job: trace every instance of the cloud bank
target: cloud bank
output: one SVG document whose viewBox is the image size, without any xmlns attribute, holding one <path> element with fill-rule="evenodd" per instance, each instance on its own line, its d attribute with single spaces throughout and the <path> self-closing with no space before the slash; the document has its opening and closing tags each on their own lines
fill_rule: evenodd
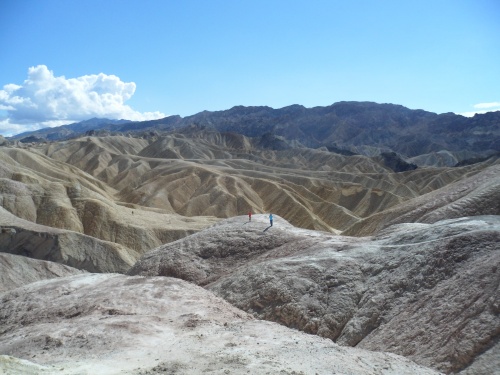
<svg viewBox="0 0 500 375">
<path fill-rule="evenodd" d="M 473 105 L 474 111 L 460 113 L 460 115 L 466 116 L 467 117 L 471 117 L 475 115 L 476 114 L 483 114 L 489 112 L 500 111 L 500 102 L 489 102 L 487 103 L 480 103 Z"/>
<path fill-rule="evenodd" d="M 103 118 L 136 120 L 136 121 L 157 119 L 167 116 L 160 112 L 147 112 L 143 113 L 136 111 L 124 103 L 134 95 L 137 85 L 133 82 L 124 82 L 116 75 L 96 74 L 67 79 L 63 76 L 57 76 L 44 65 L 29 68 L 28 77 L 22 85 L 6 84 L 0 92 L 0 111 L 7 113 L 0 121 L 0 132 L 6 136 L 37 129 L 56 126 L 84 120 L 95 117 Z"/>
</svg>

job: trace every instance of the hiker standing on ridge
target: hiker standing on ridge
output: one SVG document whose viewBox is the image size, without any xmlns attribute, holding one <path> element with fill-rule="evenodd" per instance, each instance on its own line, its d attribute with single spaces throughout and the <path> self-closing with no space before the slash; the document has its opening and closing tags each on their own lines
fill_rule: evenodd
<svg viewBox="0 0 500 375">
<path fill-rule="evenodd" d="M 248 213 L 249 221 L 251 221 L 252 212 L 251 209 Z"/>
<path fill-rule="evenodd" d="M 271 213 L 269 214 L 270 226 L 273 226 L 273 214 Z"/>
</svg>

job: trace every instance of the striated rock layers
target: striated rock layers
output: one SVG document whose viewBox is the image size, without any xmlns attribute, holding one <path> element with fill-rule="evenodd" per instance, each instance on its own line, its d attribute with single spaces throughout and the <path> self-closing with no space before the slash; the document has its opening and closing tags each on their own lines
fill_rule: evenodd
<svg viewBox="0 0 500 375">
<path fill-rule="evenodd" d="M 353 128 L 346 122 L 324 147 L 312 150 L 299 143 L 299 127 L 293 140 L 268 132 L 257 139 L 195 126 L 170 134 L 151 133 L 143 138 L 117 136 L 87 137 L 55 143 L 6 146 L 0 148 L 0 252 L 5 253 L 0 258 L 0 354 L 0 369 L 12 373 L 129 373 L 144 375 L 162 373 L 338 373 L 377 374 L 432 373 L 396 356 L 401 354 L 419 363 L 447 373 L 490 374 L 499 368 L 499 264 L 500 166 L 498 156 L 466 161 L 460 167 L 422 168 L 396 173 L 391 170 L 408 169 L 398 154 L 390 154 L 387 161 L 378 156 L 384 138 L 377 139 L 377 147 L 362 142 L 369 134 L 360 121 L 359 143 L 350 151 L 333 141 Z M 443 166 L 468 157 L 459 147 L 451 153 L 429 143 L 423 165 L 432 164 L 437 152 Z M 68 266 L 91 272 L 128 272 L 132 275 L 171 276 L 197 284 L 166 278 L 127 277 L 123 275 L 70 275 L 80 272 Z M 395 353 L 387 355 L 336 347 L 329 338 L 343 345 Z M 335 107 L 336 114 L 349 117 L 348 106 Z M 381 117 L 376 132 L 381 137 L 387 129 Z M 275 213 L 275 225 L 270 227 L 264 212 Z M 240 215 L 250 210 L 255 214 L 251 223 Z M 283 324 L 279 325 L 252 320 L 252 316 Z M 210 290 L 229 301 L 233 307 L 210 294 Z M 371 156 L 353 155 L 358 148 Z M 288 330 L 285 325 L 316 336 Z M 410 144 L 407 155 L 416 154 Z M 332 232 L 358 237 L 336 236 Z"/>
<path fill-rule="evenodd" d="M 44 260 L 51 260 L 92 272 L 126 272 L 145 251 L 186 236 L 215 222 L 215 218 L 206 217 L 186 218 L 177 214 L 154 208 L 149 208 L 117 201 L 114 195 L 116 191 L 100 181 L 73 166 L 53 160 L 34 151 L 12 148 L 1 148 L 0 156 L 0 252 L 18 254 Z"/>
<path fill-rule="evenodd" d="M 55 262 L 90 272 L 117 272 L 124 273 L 133 265 L 140 254 L 117 243 L 102 240 L 73 231 L 58 229 L 36 224 L 16 217 L 0 207 L 0 224 L 2 228 L 0 234 L 0 252 L 24 256 L 36 259 Z"/>
<path fill-rule="evenodd" d="M 305 334 L 273 323 L 255 319 L 202 288 L 178 279 L 159 277 L 130 277 L 114 274 L 87 274 L 36 282 L 0 295 L 0 373 L 33 375 L 46 374 L 132 374 L 136 375 L 159 374 L 284 374 L 431 375 L 437 372 L 418 365 L 405 358 L 389 353 L 379 353 L 358 349 L 341 347 L 327 339 Z"/>
<path fill-rule="evenodd" d="M 398 206 L 423 195 L 444 188 L 481 172 L 498 162 L 498 158 L 456 168 L 427 168 L 395 173 L 378 158 L 358 155 L 341 155 L 327 150 L 298 147 L 281 150 L 262 149 L 252 139 L 236 134 L 224 134 L 204 129 L 189 133 L 169 134 L 149 140 L 119 136 L 87 137 L 23 149 L 8 147 L 0 148 L 0 205 L 16 216 L 39 224 L 82 233 L 106 241 L 115 242 L 141 254 L 164 243 L 176 240 L 212 224 L 219 218 L 234 217 L 252 209 L 255 213 L 274 212 L 299 227 L 337 233 L 341 231 L 370 231 L 361 227 L 376 228 L 364 221 L 373 215 Z"/>
<path fill-rule="evenodd" d="M 274 321 L 303 331 L 332 339 L 341 344 L 404 355 L 418 363 L 448 373 L 465 372 L 481 361 L 485 368 L 476 373 L 488 374 L 500 366 L 500 362 L 490 353 L 497 353 L 500 328 L 499 284 L 500 280 L 500 216 L 482 216 L 439 221 L 433 224 L 401 224 L 392 226 L 372 237 L 357 238 L 340 236 L 294 228 L 278 216 L 270 228 L 266 215 L 255 215 L 250 223 L 245 216 L 226 220 L 189 237 L 148 252 L 128 273 L 135 275 L 157 275 L 178 277 L 204 286 L 229 302 L 259 318 Z"/>
<path fill-rule="evenodd" d="M 128 206 L 140 206 L 189 217 L 210 216 L 225 218 L 239 215 L 251 209 L 258 213 L 275 212 L 297 227 L 334 232 L 343 231 L 365 218 L 422 195 L 444 187 L 480 172 L 496 161 L 491 160 L 458 168 L 424 168 L 395 174 L 381 158 L 356 155 L 347 156 L 331 152 L 326 148 L 316 149 L 297 147 L 279 150 L 261 148 L 254 140 L 238 134 L 222 133 L 205 129 L 190 132 L 163 135 L 149 141 L 118 136 L 88 137 L 42 146 L 37 150 L 52 159 L 81 169 L 110 190 L 116 200 Z M 107 226 L 100 233 L 88 218 L 95 218 L 102 223 L 109 222 L 126 230 L 131 226 L 123 223 L 104 205 L 94 199 L 90 201 L 82 197 L 77 200 L 71 197 L 70 202 L 75 207 L 86 234 L 97 235 L 106 240 Z"/>
<path fill-rule="evenodd" d="M 441 188 L 375 214 L 353 225 L 342 234 L 360 236 L 373 234 L 382 229 L 394 224 L 412 222 L 433 223 L 439 220 L 468 216 L 487 215 L 500 215 L 500 164 L 495 164 L 478 173 Z"/>
</svg>

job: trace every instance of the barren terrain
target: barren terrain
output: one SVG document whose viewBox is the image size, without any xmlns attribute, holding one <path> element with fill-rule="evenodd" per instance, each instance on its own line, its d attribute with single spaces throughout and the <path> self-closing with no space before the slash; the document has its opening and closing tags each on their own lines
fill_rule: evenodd
<svg viewBox="0 0 500 375">
<path fill-rule="evenodd" d="M 166 245 L 148 253 L 128 272 L 133 275 L 156 275 L 177 277 L 203 286 L 238 307 L 261 319 L 275 321 L 290 327 L 331 339 L 343 345 L 393 352 L 404 355 L 418 363 L 447 372 L 460 372 L 469 366 L 488 349 L 498 351 L 497 337 L 500 330 L 499 306 L 500 220 L 497 216 L 482 216 L 441 221 L 431 224 L 398 224 L 380 232 L 376 237 L 358 238 L 339 236 L 296 228 L 276 217 L 271 228 L 264 215 L 259 215 L 248 222 L 245 217 L 230 219 L 182 240 Z M 494 361 L 487 371 L 498 368 L 500 362 Z"/>
<path fill-rule="evenodd" d="M 310 149 L 315 137 L 299 142 L 308 126 L 298 123 L 287 128 L 289 112 L 300 113 L 301 107 L 288 108 L 273 133 L 257 134 L 225 132 L 223 128 L 242 124 L 226 116 L 233 112 L 199 115 L 195 124 L 176 131 L 149 131 L 142 134 L 95 134 L 54 142 L 2 142 L 0 154 L 0 373 L 17 374 L 196 374 L 200 373 L 307 374 L 496 374 L 499 368 L 500 301 L 500 157 L 494 155 L 452 167 L 455 162 L 477 154 L 481 136 L 474 133 L 475 151 L 439 150 L 438 136 L 419 153 L 415 144 L 400 145 L 408 154 L 384 154 L 384 139 L 357 120 L 349 119 L 328 136 L 329 142 Z M 334 145 L 335 136 L 345 138 L 350 124 L 359 128 L 358 143 Z M 391 114 L 387 125 L 404 139 L 407 131 L 394 122 Z M 240 119 L 254 118 L 260 111 L 236 109 Z M 421 112 L 415 124 L 424 130 L 424 120 L 433 116 Z M 347 114 L 342 106 L 333 108 L 338 119 Z M 198 125 L 217 118 L 221 121 L 216 127 Z M 269 225 L 268 213 L 274 213 L 274 226 Z M 396 173 L 394 165 L 406 167 Z M 496 147 L 492 138 L 487 147 Z"/>
<path fill-rule="evenodd" d="M 0 363 L 7 373 L 38 374 L 223 374 L 233 373 L 284 374 L 345 373 L 358 374 L 438 374 L 434 371 L 419 366 L 400 356 L 338 346 L 332 341 L 286 328 L 277 324 L 255 319 L 205 290 L 192 284 L 177 279 L 160 277 L 130 277 L 114 274 L 87 274 L 34 283 L 1 295 L 1 300 Z"/>
</svg>

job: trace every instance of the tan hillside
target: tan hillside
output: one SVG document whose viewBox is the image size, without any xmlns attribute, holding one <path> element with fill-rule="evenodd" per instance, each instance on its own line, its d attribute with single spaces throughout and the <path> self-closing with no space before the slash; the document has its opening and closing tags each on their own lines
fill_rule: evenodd
<svg viewBox="0 0 500 375">
<path fill-rule="evenodd" d="M 37 224 L 16 217 L 0 207 L 0 226 L 2 230 L 0 234 L 0 248 L 2 252 L 30 257 L 36 259 L 56 262 L 76 268 L 93 272 L 125 272 L 133 265 L 140 255 L 140 253 L 117 243 L 102 240 L 73 231 L 54 228 Z"/>
<path fill-rule="evenodd" d="M 126 252 L 130 252 L 130 259 L 127 264 L 134 261 L 142 253 L 161 244 L 181 238 L 215 222 L 215 217 L 186 218 L 174 213 L 156 208 L 141 207 L 137 205 L 118 202 L 115 198 L 116 191 L 103 182 L 68 164 L 56 161 L 33 151 L 14 148 L 0 148 L 0 157 L 2 161 L 0 168 L 2 176 L 0 180 L 0 205 L 15 217 L 7 217 L 2 210 L 0 218 L 4 227 L 12 226 L 17 218 L 27 220 L 19 227 L 24 227 L 31 222 L 47 227 L 39 232 L 49 231 L 53 227 L 87 235 L 99 240 L 114 243 Z M 1 251 L 14 252 L 12 248 Z M 121 266 L 115 270 L 125 268 Z"/>
<path fill-rule="evenodd" d="M 347 235 L 370 235 L 376 233 L 380 230 L 394 224 L 409 222 L 433 223 L 439 220 L 467 216 L 486 215 L 500 215 L 500 164 L 495 164 L 478 173 L 442 188 L 416 198 L 373 215 L 355 224 L 343 233 Z"/>
<path fill-rule="evenodd" d="M 78 166 L 112 188 L 118 201 L 154 208 L 160 208 L 169 212 L 191 217 L 205 215 L 225 218 L 242 214 L 251 208 L 256 212 L 275 212 L 295 225 L 305 228 L 332 231 L 344 231 L 359 220 L 459 180 L 465 175 L 479 172 L 483 167 L 477 165 L 459 168 L 426 168 L 400 173 L 391 172 L 374 159 L 363 156 L 345 156 L 318 149 L 297 148 L 279 151 L 258 149 L 251 139 L 239 135 L 223 134 L 212 131 L 203 131 L 155 137 L 149 141 L 118 136 L 83 138 L 46 146 L 40 151 L 57 160 Z M 119 142 L 124 142 L 124 146 L 118 147 Z M 86 155 L 75 159 L 74 155 Z"/>
</svg>

